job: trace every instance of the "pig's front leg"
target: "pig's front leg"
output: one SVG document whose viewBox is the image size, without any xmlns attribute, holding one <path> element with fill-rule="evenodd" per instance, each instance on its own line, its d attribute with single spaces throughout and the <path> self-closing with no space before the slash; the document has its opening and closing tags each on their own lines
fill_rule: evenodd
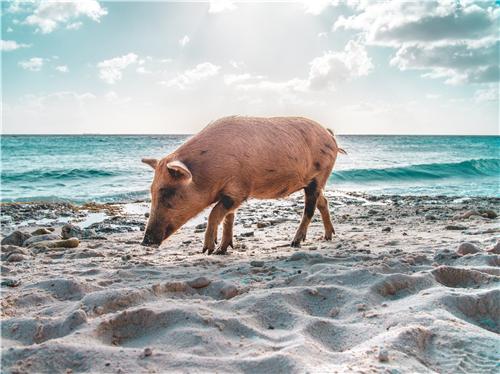
<svg viewBox="0 0 500 374">
<path fill-rule="evenodd" d="M 215 252 L 216 255 L 222 255 L 226 254 L 228 247 L 234 248 L 233 243 L 233 227 L 235 216 L 236 215 L 232 212 L 226 215 L 224 219 L 223 226 L 223 230 L 221 242 L 219 246 Z"/>
<path fill-rule="evenodd" d="M 214 207 L 209 215 L 208 220 L 207 228 L 205 233 L 205 237 L 203 249 L 203 253 L 207 252 L 208 254 L 212 254 L 214 252 L 216 243 L 217 229 L 222 220 L 230 213 L 236 209 L 239 205 L 234 199 L 228 196 L 223 195 L 218 203 Z M 223 244 L 221 241 L 221 246 L 223 249 Z M 227 250 L 227 245 L 225 249 Z"/>
</svg>

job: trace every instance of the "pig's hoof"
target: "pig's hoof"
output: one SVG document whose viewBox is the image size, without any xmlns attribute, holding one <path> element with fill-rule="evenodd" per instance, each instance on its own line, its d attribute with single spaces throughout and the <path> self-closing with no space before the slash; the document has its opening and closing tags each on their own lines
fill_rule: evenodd
<svg viewBox="0 0 500 374">
<path fill-rule="evenodd" d="M 325 233 L 324 238 L 324 240 L 329 241 L 333 240 L 332 239 L 332 237 L 333 233 Z"/>
<path fill-rule="evenodd" d="M 206 245 L 204 246 L 202 250 L 202 254 L 203 253 L 207 252 L 208 255 L 212 254 L 212 252 L 213 252 L 215 248 L 215 244 L 213 244 L 208 246 Z"/>
<path fill-rule="evenodd" d="M 226 255 L 228 247 L 234 248 L 232 241 L 231 241 L 227 243 L 221 243 L 217 249 L 214 253 L 216 255 Z"/>
<path fill-rule="evenodd" d="M 290 246 L 293 247 L 299 248 L 301 247 L 300 240 L 295 240 L 291 242 Z"/>
</svg>

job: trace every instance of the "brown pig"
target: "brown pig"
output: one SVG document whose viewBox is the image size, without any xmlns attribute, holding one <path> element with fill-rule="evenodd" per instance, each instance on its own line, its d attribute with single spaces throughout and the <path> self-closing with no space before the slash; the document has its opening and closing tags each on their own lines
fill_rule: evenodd
<svg viewBox="0 0 500 374">
<path fill-rule="evenodd" d="M 301 223 L 291 243 L 292 247 L 299 247 L 301 242 L 305 240 L 308 226 L 317 206 L 323 220 L 326 240 L 330 240 L 335 232 L 330 217 L 328 203 L 323 193 L 324 187 L 330 175 L 338 153 L 346 153 L 338 147 L 332 132 L 311 120 L 299 117 L 277 117 L 267 118 L 234 116 L 220 119 L 211 123 L 172 153 L 160 160 L 150 159 L 141 160 L 155 170 L 151 191 L 152 202 L 150 216 L 142 245 L 159 245 L 190 219 L 211 205 L 215 204 L 209 216 L 204 241 L 203 252 L 213 253 L 217 242 L 217 228 L 223 220 L 223 234 L 215 254 L 225 254 L 229 246 L 233 246 L 233 225 L 236 209 L 248 198 L 267 199 L 283 198 L 303 188 L 305 195 L 305 206 Z"/>
</svg>

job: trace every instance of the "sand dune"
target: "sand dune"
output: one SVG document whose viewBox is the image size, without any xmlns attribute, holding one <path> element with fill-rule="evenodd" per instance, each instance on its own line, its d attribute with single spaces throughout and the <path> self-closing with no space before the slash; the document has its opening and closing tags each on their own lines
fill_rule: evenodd
<svg viewBox="0 0 500 374">
<path fill-rule="evenodd" d="M 498 201 L 489 199 L 454 202 L 427 198 L 387 198 L 371 201 L 359 196 L 334 196 L 330 198 L 338 236 L 331 242 L 319 241 L 323 226 L 319 220 L 314 221 L 304 246 L 297 250 L 286 246 L 297 225 L 301 204 L 297 197 L 275 203 L 250 202 L 241 211 L 235 227 L 237 246 L 228 256 L 206 256 L 201 254 L 202 232 L 187 226 L 157 250 L 140 247 L 141 232 L 110 234 L 107 240 L 83 239 L 79 247 L 68 249 L 52 248 L 38 252 L 24 248 L 25 258 L 18 262 L 3 262 L 2 276 L 21 283 L 16 287 L 2 287 L 2 367 L 5 372 L 97 372 L 101 373 L 174 372 L 254 372 L 261 373 L 386 372 L 493 373 L 497 371 L 500 320 L 499 255 L 488 251 L 498 241 L 498 219 L 479 216 L 460 218 L 456 216 L 485 203 L 489 209 L 498 210 Z M 480 251 L 462 256 L 456 254 L 459 244 L 470 241 Z M 445 229 L 449 225 L 465 225 L 463 230 Z M 10 249 L 4 245 L 2 255 Z"/>
</svg>

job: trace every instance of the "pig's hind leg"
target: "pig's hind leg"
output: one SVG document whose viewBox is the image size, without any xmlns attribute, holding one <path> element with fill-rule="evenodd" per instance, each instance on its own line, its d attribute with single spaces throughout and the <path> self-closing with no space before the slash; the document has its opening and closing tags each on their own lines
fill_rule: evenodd
<svg viewBox="0 0 500 374">
<path fill-rule="evenodd" d="M 216 251 L 215 252 L 216 255 L 222 255 L 226 254 L 228 247 L 234 248 L 233 243 L 233 227 L 235 216 L 235 212 L 229 212 L 225 217 L 223 223 L 223 229 L 221 242 Z"/>
<path fill-rule="evenodd" d="M 328 202 L 322 191 L 321 191 L 318 198 L 317 203 L 317 207 L 320 212 L 323 221 L 325 232 L 325 237 L 324 235 L 325 240 L 332 240 L 332 236 L 336 233 L 335 232 L 331 219 L 329 209 Z"/>
<path fill-rule="evenodd" d="M 300 247 L 300 243 L 306 239 L 307 229 L 313 216 L 316 206 L 320 191 L 317 182 L 314 178 L 304 189 L 305 195 L 305 203 L 304 210 L 301 222 L 293 240 L 291 244 L 292 247 Z"/>
<path fill-rule="evenodd" d="M 203 249 L 203 253 L 207 252 L 208 254 L 212 254 L 214 252 L 216 243 L 217 231 L 219 225 L 225 217 L 233 213 L 236 208 L 242 203 L 226 195 L 223 195 L 218 203 L 214 207 L 209 215 L 208 220 Z M 233 216 L 228 218 L 229 220 L 225 226 L 225 236 L 223 231 L 223 237 L 218 252 L 225 253 L 229 245 L 232 245 L 231 238 L 228 238 L 228 234 L 232 234 L 232 221 L 234 221 L 234 213 Z M 231 230 L 228 229 L 230 225 Z"/>
</svg>

